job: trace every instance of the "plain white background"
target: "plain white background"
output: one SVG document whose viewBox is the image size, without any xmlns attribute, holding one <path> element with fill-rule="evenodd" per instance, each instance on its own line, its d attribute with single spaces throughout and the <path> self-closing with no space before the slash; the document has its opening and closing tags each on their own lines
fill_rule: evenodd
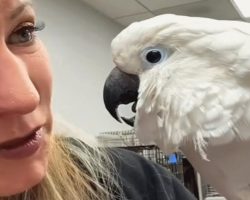
<svg viewBox="0 0 250 200">
<path fill-rule="evenodd" d="M 111 70 L 115 66 L 112 62 L 110 44 L 112 40 L 123 28 L 123 27 L 100 14 L 79 0 L 35 0 L 34 2 L 38 15 L 38 19 L 46 22 L 46 29 L 38 34 L 47 47 L 51 58 L 54 76 L 54 83 L 53 106 L 54 112 L 62 117 L 69 122 L 90 134 L 97 134 L 101 132 L 123 130 L 131 129 L 128 125 L 117 123 L 109 114 L 106 110 L 103 103 L 103 86 L 106 78 Z"/>
</svg>

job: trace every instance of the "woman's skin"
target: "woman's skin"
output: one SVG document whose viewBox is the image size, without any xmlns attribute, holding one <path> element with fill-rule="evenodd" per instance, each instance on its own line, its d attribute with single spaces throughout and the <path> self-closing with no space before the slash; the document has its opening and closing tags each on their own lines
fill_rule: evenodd
<svg viewBox="0 0 250 200">
<path fill-rule="evenodd" d="M 16 194 L 24 191 L 39 183 L 45 175 L 48 162 L 48 156 L 49 142 L 52 125 L 51 102 L 52 76 L 51 77 L 50 65 L 47 53 L 41 42 L 35 35 L 35 27 L 36 17 L 30 1 L 24 0 L 0 0 L 0 196 L 7 196 Z M 36 134 L 36 129 L 39 129 L 40 138 L 37 149 L 31 153 L 27 154 L 29 148 L 25 149 L 21 152 L 14 152 L 21 144 L 27 136 Z M 13 149 L 12 154 L 6 149 Z"/>
</svg>

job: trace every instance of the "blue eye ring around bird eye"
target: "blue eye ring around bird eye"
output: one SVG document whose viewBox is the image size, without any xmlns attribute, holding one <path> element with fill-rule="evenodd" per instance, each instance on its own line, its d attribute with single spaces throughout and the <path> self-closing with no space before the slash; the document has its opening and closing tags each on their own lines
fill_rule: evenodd
<svg viewBox="0 0 250 200">
<path fill-rule="evenodd" d="M 142 55 L 143 57 L 144 62 L 145 62 L 150 65 L 153 65 L 161 62 L 167 57 L 167 53 L 166 49 L 154 47 L 155 48 L 149 48 L 143 51 Z"/>
</svg>

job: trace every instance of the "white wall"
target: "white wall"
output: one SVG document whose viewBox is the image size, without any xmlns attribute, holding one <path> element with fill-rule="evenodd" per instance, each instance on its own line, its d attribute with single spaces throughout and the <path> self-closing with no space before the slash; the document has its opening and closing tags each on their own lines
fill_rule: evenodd
<svg viewBox="0 0 250 200">
<path fill-rule="evenodd" d="M 35 0 L 35 6 L 40 19 L 46 21 L 46 29 L 39 34 L 46 45 L 50 53 L 54 75 L 54 90 L 53 103 L 54 111 L 60 114 L 67 120 L 77 126 L 92 134 L 96 134 L 100 132 L 107 131 L 130 129 L 128 126 L 118 123 L 109 115 L 104 106 L 102 94 L 104 82 L 108 74 L 113 66 L 110 49 L 110 42 L 123 28 L 87 6 L 83 3 L 77 0 Z"/>
</svg>

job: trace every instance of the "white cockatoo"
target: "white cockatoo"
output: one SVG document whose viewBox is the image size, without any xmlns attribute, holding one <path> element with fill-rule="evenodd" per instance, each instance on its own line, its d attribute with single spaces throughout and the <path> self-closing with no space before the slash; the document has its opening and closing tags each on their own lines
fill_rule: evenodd
<svg viewBox="0 0 250 200">
<path fill-rule="evenodd" d="M 139 140 L 144 143 L 155 143 L 167 154 L 181 150 L 204 179 L 204 180 L 212 185 L 224 196 L 229 200 L 250 200 L 250 86 L 250 24 L 238 21 L 223 21 L 205 18 L 199 18 L 166 14 L 132 24 L 123 30 L 112 42 L 113 61 L 117 67 L 113 70 L 106 81 L 104 89 L 104 98 L 105 106 L 116 119 L 120 120 L 117 110 L 118 104 L 125 104 L 136 101 L 136 105 L 133 105 L 133 110 L 136 111 L 134 126 Z M 126 122 L 133 125 L 133 119 L 122 118 Z"/>
</svg>

